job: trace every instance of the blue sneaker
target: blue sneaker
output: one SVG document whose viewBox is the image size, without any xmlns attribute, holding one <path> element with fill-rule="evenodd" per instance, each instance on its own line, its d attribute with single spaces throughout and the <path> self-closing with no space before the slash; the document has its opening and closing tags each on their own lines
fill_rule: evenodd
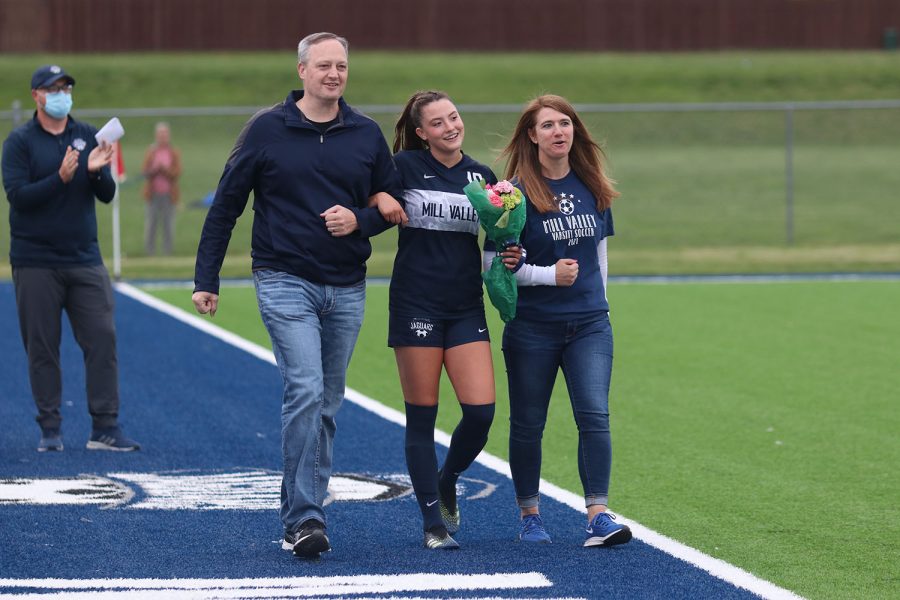
<svg viewBox="0 0 900 600">
<path fill-rule="evenodd" d="M 140 444 L 126 437 L 119 427 L 115 427 L 100 429 L 94 429 L 87 444 L 87 449 L 93 450 L 123 451 L 121 452 L 140 450 Z"/>
<path fill-rule="evenodd" d="M 615 516 L 607 512 L 600 512 L 591 521 L 589 526 L 586 530 L 586 539 L 583 547 L 610 546 L 626 543 L 632 539 L 632 531 L 625 525 L 618 524 L 614 521 Z"/>
<path fill-rule="evenodd" d="M 539 514 L 531 514 L 523 517 L 520 523 L 520 527 L 518 539 L 523 542 L 544 543 L 551 543 L 552 541 L 544 526 L 542 519 Z"/>
<path fill-rule="evenodd" d="M 37 452 L 60 451 L 64 449 L 59 429 L 42 429 L 41 439 L 37 448 Z"/>
</svg>

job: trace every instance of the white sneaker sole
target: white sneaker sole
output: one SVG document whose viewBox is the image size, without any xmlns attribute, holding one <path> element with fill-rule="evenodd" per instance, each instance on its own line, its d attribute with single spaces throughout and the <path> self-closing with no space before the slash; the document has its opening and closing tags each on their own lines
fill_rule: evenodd
<svg viewBox="0 0 900 600">
<path fill-rule="evenodd" d="M 86 447 L 89 450 L 100 450 L 122 452 L 126 452 L 135 451 L 139 449 L 138 447 L 117 448 L 103 443 L 98 441 L 88 441 Z"/>
<path fill-rule="evenodd" d="M 605 537 L 591 537 L 586 540 L 583 545 L 585 547 L 612 546 L 629 542 L 633 538 L 630 529 L 625 528 L 614 532 Z"/>
<path fill-rule="evenodd" d="M 292 546 L 288 546 L 286 541 L 282 541 L 282 548 L 292 550 L 295 556 L 302 558 L 314 558 L 319 556 L 323 553 L 331 551 L 331 546 L 327 536 L 323 534 L 321 537 L 314 534 L 308 534 L 300 538 Z"/>
</svg>

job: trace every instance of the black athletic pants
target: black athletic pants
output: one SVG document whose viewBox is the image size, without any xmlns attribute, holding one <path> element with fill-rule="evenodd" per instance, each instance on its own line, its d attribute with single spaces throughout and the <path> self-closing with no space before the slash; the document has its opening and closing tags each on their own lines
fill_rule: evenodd
<svg viewBox="0 0 900 600">
<path fill-rule="evenodd" d="M 13 267 L 13 277 L 20 328 L 28 360 L 29 374 L 33 397 L 38 410 L 37 420 L 42 428 L 59 429 L 61 421 L 62 376 L 60 366 L 60 351 L 62 311 L 67 313 L 76 340 L 84 355 L 87 401 L 95 429 L 116 426 L 119 406 L 118 375 L 113 293 L 108 273 L 103 265 L 88 267 L 55 268 Z"/>
</svg>

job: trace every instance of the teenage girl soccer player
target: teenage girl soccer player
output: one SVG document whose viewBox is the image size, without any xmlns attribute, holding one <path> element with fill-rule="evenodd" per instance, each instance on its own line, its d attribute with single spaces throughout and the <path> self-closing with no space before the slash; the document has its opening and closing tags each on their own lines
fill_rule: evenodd
<svg viewBox="0 0 900 600">
<path fill-rule="evenodd" d="M 390 290 L 389 346 L 394 348 L 406 409 L 405 449 L 408 469 L 424 521 L 424 546 L 430 549 L 454 549 L 460 546 L 451 536 L 460 527 L 460 513 L 456 495 L 456 481 L 485 446 L 494 413 L 495 396 L 492 358 L 482 296 L 481 253 L 478 242 L 479 219 L 461 189 L 474 179 L 497 183 L 492 170 L 461 152 L 465 126 L 454 104 L 444 92 L 426 91 L 411 96 L 396 125 L 393 150 L 404 188 L 403 200 L 408 221 L 400 230 Z M 445 368 L 461 405 L 462 419 L 454 430 L 444 465 L 438 469 L 434 438 L 441 370 Z M 400 223 L 398 204 L 379 196 L 376 201 L 385 217 Z M 506 266 L 512 270 L 519 262 L 520 249 L 514 248 L 504 252 Z"/>
</svg>

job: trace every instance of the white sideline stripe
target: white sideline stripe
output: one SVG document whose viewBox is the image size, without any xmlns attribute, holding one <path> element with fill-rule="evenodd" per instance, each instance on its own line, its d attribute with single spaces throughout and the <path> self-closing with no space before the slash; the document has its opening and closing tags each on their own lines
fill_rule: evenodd
<svg viewBox="0 0 900 600">
<path fill-rule="evenodd" d="M 113 285 L 117 291 L 163 313 L 213 336 L 246 352 L 260 359 L 275 365 L 276 363 L 273 353 L 269 350 L 232 333 L 212 323 L 208 320 L 192 314 L 170 304 L 162 301 L 126 283 L 119 282 Z"/>
<path fill-rule="evenodd" d="M 363 594 L 382 594 L 415 591 L 446 591 L 505 590 L 552 587 L 553 583 L 540 573 L 458 574 L 419 573 L 398 575 L 373 575 L 317 577 L 211 579 L 92 579 L 72 580 L 55 578 L 41 579 L 0 579 L 0 598 L 15 598 L 19 600 L 100 600 L 141 599 L 154 600 L 161 597 L 173 600 L 228 598 L 290 598 L 316 596 L 341 596 Z M 2 593 L 2 588 L 22 588 L 57 590 L 22 594 Z"/>
<path fill-rule="evenodd" d="M 754 284 L 828 282 L 892 281 L 900 280 L 900 273 L 894 272 L 858 273 L 846 272 L 848 273 L 796 273 L 774 274 L 698 275 L 641 275 L 631 276 L 625 275 L 609 276 L 610 283 L 623 284 L 658 285 L 710 283 L 715 284 L 723 283 L 728 284 Z"/>
<path fill-rule="evenodd" d="M 629 526 L 636 538 L 668 554 L 691 564 L 731 584 L 770 600 L 803 600 L 802 597 L 722 560 L 715 558 L 617 514 L 617 521 Z M 126 283 L 119 283 L 115 286 L 120 292 L 146 304 L 273 364 L 275 360 L 272 352 L 238 336 L 147 294 Z M 355 390 L 348 388 L 344 393 L 348 400 L 390 422 L 405 426 L 405 418 L 403 414 L 368 397 Z M 541 493 L 585 514 L 584 498 L 542 479 L 540 485 Z M 481 464 L 509 478 L 511 474 L 508 462 L 483 451 L 476 460 Z M 445 446 L 449 445 L 450 435 L 436 429 L 435 440 Z"/>
<path fill-rule="evenodd" d="M 157 590 L 145 591 L 136 591 L 128 589 L 104 592 L 59 592 L 20 594 L 7 594 L 0 592 L 0 599 L 23 600 L 158 600 L 160 591 L 165 592 L 165 600 L 219 600 L 226 598 L 237 600 L 252 598 L 264 598 L 268 600 L 290 600 L 308 595 L 302 592 L 280 588 L 273 590 L 254 588 L 250 590 L 208 590 L 196 590 L 186 591 L 161 588 Z M 459 600 L 588 600 L 582 597 L 547 596 L 528 598 L 519 597 L 483 596 L 466 596 Z M 354 600 L 434 600 L 434 596 L 354 596 Z M 452 600 L 452 596 L 442 594 L 442 598 Z M 331 592 L 318 592 L 318 598 Z M 344 589 L 335 594 L 347 593 Z"/>
<path fill-rule="evenodd" d="M 7 594 L 0 592 L 0 599 L 23 600 L 159 600 L 161 591 L 167 600 L 239 600 L 263 598 L 270 600 L 291 600 L 312 595 L 318 597 L 340 595 L 347 593 L 357 593 L 343 588 L 333 591 L 313 590 L 311 594 L 304 590 L 255 588 L 231 590 L 184 590 L 169 588 L 161 588 L 153 590 L 139 591 L 125 588 L 120 590 L 101 592 L 71 592 L 67 591 L 21 594 Z M 588 600 L 582 597 L 554 596 L 543 596 L 539 598 L 488 596 L 463 596 L 459 600 Z M 383 596 L 377 590 L 378 596 L 353 596 L 354 600 L 433 600 L 435 596 Z M 442 594 L 441 598 L 452 600 L 453 596 Z"/>
</svg>

